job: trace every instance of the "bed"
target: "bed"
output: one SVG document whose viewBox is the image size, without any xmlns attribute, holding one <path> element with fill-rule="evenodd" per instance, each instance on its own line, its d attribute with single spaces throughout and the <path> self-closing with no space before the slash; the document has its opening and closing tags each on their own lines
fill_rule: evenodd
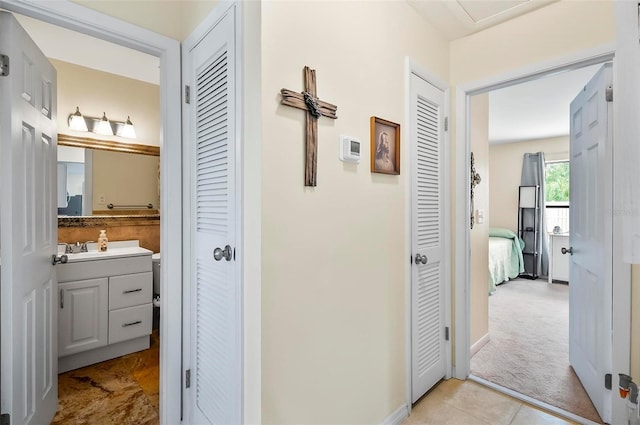
<svg viewBox="0 0 640 425">
<path fill-rule="evenodd" d="M 520 273 L 524 272 L 524 263 L 522 253 L 524 243 L 512 230 L 501 228 L 490 228 L 489 235 L 489 295 L 496 291 L 496 285 L 517 277 Z"/>
</svg>

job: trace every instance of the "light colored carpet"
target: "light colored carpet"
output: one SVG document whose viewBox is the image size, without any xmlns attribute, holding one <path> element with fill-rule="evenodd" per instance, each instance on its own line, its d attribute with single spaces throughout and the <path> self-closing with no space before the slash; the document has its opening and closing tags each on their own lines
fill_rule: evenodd
<svg viewBox="0 0 640 425">
<path fill-rule="evenodd" d="M 569 363 L 568 352 L 568 286 L 564 284 L 550 284 L 541 279 L 535 280 L 518 279 L 499 285 L 495 293 L 489 297 L 489 330 L 490 340 L 471 360 L 471 374 L 596 422 L 601 423 L 600 418 Z"/>
</svg>

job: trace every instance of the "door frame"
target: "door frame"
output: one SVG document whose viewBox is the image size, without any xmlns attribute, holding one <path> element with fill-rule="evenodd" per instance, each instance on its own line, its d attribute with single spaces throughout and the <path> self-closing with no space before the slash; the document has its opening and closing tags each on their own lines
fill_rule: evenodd
<svg viewBox="0 0 640 425">
<path fill-rule="evenodd" d="M 161 159 L 161 192 L 172 193 L 172 199 L 182 199 L 182 175 L 181 152 L 182 147 L 180 103 L 181 99 L 181 84 L 174 83 L 181 80 L 180 57 L 180 45 L 178 41 L 68 1 L 52 2 L 33 2 L 25 0 L 0 0 L 0 8 L 27 16 L 111 42 L 158 57 L 160 61 L 160 83 L 161 129 L 160 141 Z M 160 202 L 162 212 L 160 221 L 162 262 L 161 275 L 162 282 L 176 282 L 172 285 L 163 285 L 161 289 L 161 326 L 163 333 L 160 343 L 160 417 L 162 423 L 180 423 L 181 379 L 181 368 L 170 366 L 181 364 L 182 276 L 182 228 L 173 224 L 182 222 L 182 203 L 172 202 L 165 194 Z"/>
<path fill-rule="evenodd" d="M 605 62 L 613 61 L 614 81 L 619 81 L 619 75 L 624 72 L 616 62 L 616 45 L 614 43 L 566 55 L 560 58 L 531 65 L 524 68 L 460 86 L 456 90 L 456 137 L 455 182 L 465 182 L 470 180 L 468 161 L 470 154 L 470 96 L 528 81 L 557 72 Z M 455 221 L 457 229 L 464 229 L 455 234 L 455 258 L 456 270 L 454 287 L 455 299 L 455 329 L 454 378 L 467 379 L 470 373 L 470 230 L 468 224 L 468 213 L 470 206 L 469 190 L 457 190 L 455 197 Z M 619 214 L 611 214 L 613 225 L 613 248 L 610 254 L 613 259 L 613 282 L 615 282 L 612 310 L 617 313 L 613 315 L 612 346 L 616 348 L 612 354 L 612 374 L 629 373 L 630 362 L 631 288 L 631 266 L 622 262 L 623 219 Z M 616 163 L 623 163 L 623 150 L 615 147 L 625 142 L 618 136 L 624 124 L 615 112 L 616 107 L 614 102 L 614 112 L 613 163 L 609 165 L 613 170 L 614 194 L 614 205 L 618 205 L 621 194 L 619 190 L 622 173 L 619 167 L 612 167 Z M 626 415 L 624 400 L 612 393 L 612 423 L 624 422 Z"/>
<path fill-rule="evenodd" d="M 411 258 L 412 252 L 412 187 L 411 180 L 413 171 L 410 159 L 413 145 L 410 132 L 411 126 L 411 76 L 414 74 L 444 92 L 443 117 L 448 119 L 450 115 L 450 88 L 448 83 L 434 74 L 429 70 L 407 56 L 405 60 L 405 115 L 403 135 L 404 140 L 409 141 L 404 149 L 404 163 L 410 165 L 405 177 L 406 193 L 405 199 L 406 217 L 405 223 L 406 247 L 405 258 Z M 451 297 L 452 284 L 451 277 L 451 179 L 448 170 L 451 159 L 450 152 L 450 129 L 443 130 L 443 165 L 442 169 L 443 185 L 443 219 L 444 225 L 443 240 L 444 290 L 445 326 L 452 330 Z M 412 403 L 412 335 L 411 331 L 412 323 L 412 265 L 411 261 L 405 265 L 405 348 L 406 403 L 407 415 L 411 413 Z M 452 378 L 452 340 L 450 331 L 449 341 L 445 341 L 446 379 Z"/>
</svg>

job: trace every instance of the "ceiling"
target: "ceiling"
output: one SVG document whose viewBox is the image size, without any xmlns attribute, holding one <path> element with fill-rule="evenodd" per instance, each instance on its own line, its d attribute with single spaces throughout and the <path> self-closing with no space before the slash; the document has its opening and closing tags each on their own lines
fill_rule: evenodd
<svg viewBox="0 0 640 425">
<path fill-rule="evenodd" d="M 524 83 L 489 92 L 489 144 L 504 143 L 568 135 L 570 122 L 569 117 L 569 105 L 602 65 L 593 65 L 588 67 L 575 70 L 562 72 Z"/>
<path fill-rule="evenodd" d="M 549 4 L 558 0 L 406 0 L 416 11 L 434 27 L 440 31 L 449 40 L 460 38 L 482 30 L 506 21 Z"/>
<path fill-rule="evenodd" d="M 30 36 L 47 57 L 106 72 L 150 83 L 159 85 L 159 58 L 131 49 L 93 37 L 50 24 L 31 18 L 20 15 L 13 14 Z"/>
</svg>

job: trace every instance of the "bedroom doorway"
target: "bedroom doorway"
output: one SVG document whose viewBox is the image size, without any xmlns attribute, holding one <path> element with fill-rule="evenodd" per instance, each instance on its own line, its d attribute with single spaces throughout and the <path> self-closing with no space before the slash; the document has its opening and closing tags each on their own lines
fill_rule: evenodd
<svg viewBox="0 0 640 425">
<path fill-rule="evenodd" d="M 471 252 L 470 267 L 470 370 L 472 378 L 521 395 L 524 399 L 576 419 L 582 417 L 597 423 L 603 422 L 569 364 L 569 310 L 568 255 L 562 255 L 561 248 L 568 248 L 570 224 L 566 216 L 569 209 L 560 192 L 570 183 L 564 172 L 570 167 L 569 150 L 569 103 L 602 66 L 597 64 L 470 96 L 470 115 L 469 122 L 470 146 L 475 158 L 475 166 L 484 183 L 475 187 L 473 216 L 476 224 L 469 234 Z M 540 279 L 522 279 L 517 260 L 514 271 L 513 258 L 503 256 L 500 250 L 490 248 L 489 240 L 497 236 L 513 240 L 513 251 L 518 244 L 518 190 L 524 154 L 542 152 L 546 159 L 545 168 L 554 179 L 540 195 L 549 203 L 546 226 L 543 219 L 542 232 L 547 238 L 548 249 Z M 525 118 L 515 117 L 519 112 L 530 118 L 543 118 L 537 124 Z M 556 125 L 550 113 L 555 109 L 560 110 Z M 564 90 L 569 98 L 561 98 Z"/>
</svg>

